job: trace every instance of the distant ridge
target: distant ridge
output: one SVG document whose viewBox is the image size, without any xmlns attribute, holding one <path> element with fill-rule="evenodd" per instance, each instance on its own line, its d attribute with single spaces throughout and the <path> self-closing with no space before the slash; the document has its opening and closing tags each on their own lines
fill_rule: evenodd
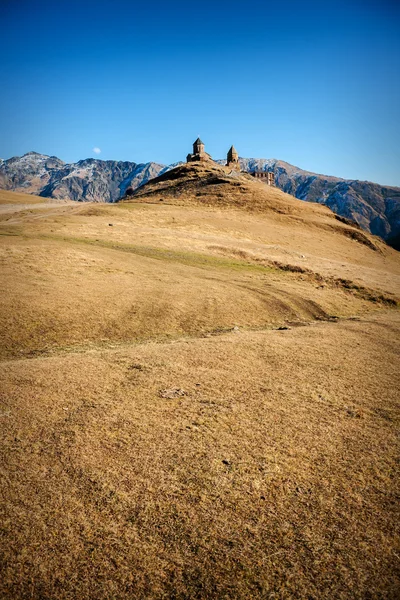
<svg viewBox="0 0 400 600">
<path fill-rule="evenodd" d="M 140 163 L 125 161 L 107 161 L 91 158 L 68 164 L 54 156 L 49 156 L 34 152 L 30 152 L 20 157 L 15 157 L 5 160 L 0 160 L 0 188 L 36 194 L 47 197 L 64 198 L 81 201 L 108 202 L 115 202 L 124 196 L 128 187 L 133 190 L 181 163 L 168 166 L 152 162 Z M 248 172 L 256 170 L 272 170 L 275 174 L 276 187 L 302 200 L 325 204 L 338 214 L 355 221 L 364 229 L 387 240 L 397 239 L 400 234 L 400 188 L 387 186 L 365 181 L 349 180 L 309 172 L 277 159 L 240 158 L 241 169 Z M 224 164 L 226 160 L 220 160 L 216 163 Z"/>
</svg>

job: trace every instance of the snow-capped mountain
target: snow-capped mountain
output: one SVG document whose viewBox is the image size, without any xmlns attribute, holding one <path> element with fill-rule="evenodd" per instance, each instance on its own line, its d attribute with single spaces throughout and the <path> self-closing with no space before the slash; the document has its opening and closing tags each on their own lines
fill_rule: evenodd
<svg viewBox="0 0 400 600">
<path fill-rule="evenodd" d="M 125 195 L 127 188 L 136 189 L 151 179 L 176 166 L 180 163 L 167 166 L 152 162 L 146 163 L 137 163 L 125 161 L 105 161 L 91 158 L 68 164 L 56 157 L 30 152 L 22 156 L 0 161 L 0 188 L 27 192 L 47 197 L 62 198 L 84 201 L 115 202 Z M 363 228 L 386 239 L 394 238 L 400 236 L 400 188 L 384 186 L 375 183 L 345 179 L 317 174 L 300 169 L 283 161 L 271 159 L 240 158 L 241 169 L 248 172 L 256 170 L 272 170 L 275 174 L 276 185 L 284 191 L 306 201 L 312 201 L 325 204 L 338 214 L 355 221 Z M 219 164 L 224 164 L 225 160 L 219 160 Z"/>
</svg>

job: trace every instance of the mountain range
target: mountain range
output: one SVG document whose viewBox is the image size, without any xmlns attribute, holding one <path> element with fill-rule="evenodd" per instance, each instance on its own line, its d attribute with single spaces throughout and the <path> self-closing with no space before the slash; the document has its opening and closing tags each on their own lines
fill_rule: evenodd
<svg viewBox="0 0 400 600">
<path fill-rule="evenodd" d="M 0 188 L 9 190 L 22 191 L 46 197 L 97 202 L 116 202 L 126 194 L 127 189 L 134 190 L 181 163 L 166 166 L 155 162 L 137 163 L 126 161 L 105 161 L 91 158 L 72 163 L 66 163 L 56 157 L 30 152 L 20 157 L 15 157 L 5 160 L 0 160 Z M 301 169 L 281 160 L 271 159 L 240 158 L 241 170 L 249 172 L 256 170 L 275 172 L 276 187 L 302 200 L 325 204 L 336 213 L 354 221 L 364 229 L 385 239 L 390 243 L 400 237 L 400 188 L 381 185 L 366 181 L 348 180 L 332 176 L 321 175 Z M 218 160 L 217 163 L 224 164 L 225 160 Z"/>
</svg>

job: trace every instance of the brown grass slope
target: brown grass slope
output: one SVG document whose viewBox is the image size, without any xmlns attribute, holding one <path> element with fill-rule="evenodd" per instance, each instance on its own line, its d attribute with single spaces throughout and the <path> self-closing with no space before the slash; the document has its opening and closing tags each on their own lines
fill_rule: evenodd
<svg viewBox="0 0 400 600">
<path fill-rule="evenodd" d="M 311 203 L 300 201 L 276 188 L 256 180 L 247 173 L 239 173 L 229 168 L 218 165 L 210 161 L 203 163 L 192 163 L 181 165 L 152 180 L 126 197 L 145 201 L 166 201 L 182 204 L 199 204 L 207 206 L 229 207 L 243 208 L 249 211 L 256 212 L 276 213 L 292 219 L 315 223 L 320 227 L 331 228 L 374 249 L 378 250 L 382 242 L 377 237 L 365 234 L 355 223 L 336 215 L 326 206 L 316 203 Z"/>
<path fill-rule="evenodd" d="M 18 192 L 12 192 L 5 190 L 0 190 L 0 204 L 38 204 L 48 202 L 47 198 L 31 195 L 26 193 Z"/>
<path fill-rule="evenodd" d="M 132 200 L 114 205 L 64 203 L 26 204 L 10 193 L 0 207 L 1 329 L 0 389 L 2 512 L 0 597 L 5 598 L 63 599 L 158 598 L 395 598 L 398 587 L 398 483 L 395 460 L 398 455 L 399 319 L 396 301 L 400 294 L 400 255 L 370 235 L 365 242 L 342 231 L 358 231 L 319 205 L 307 204 L 245 177 L 195 165 L 145 186 Z"/>
<path fill-rule="evenodd" d="M 0 583 L 3 598 L 89 599 L 128 598 L 396 598 L 398 590 L 399 517 L 397 468 L 399 415 L 397 390 L 400 383 L 398 364 L 400 322 L 396 313 L 390 317 L 325 324 L 279 332 L 233 333 L 220 337 L 141 346 L 2 363 L 2 405 L 2 576 Z M 175 387 L 185 393 L 169 400 L 162 392 Z"/>
</svg>

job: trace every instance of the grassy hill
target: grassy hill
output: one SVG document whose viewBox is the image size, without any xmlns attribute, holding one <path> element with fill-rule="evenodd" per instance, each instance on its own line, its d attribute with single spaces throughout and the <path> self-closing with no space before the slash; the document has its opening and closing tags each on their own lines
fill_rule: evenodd
<svg viewBox="0 0 400 600">
<path fill-rule="evenodd" d="M 398 588 L 395 553 L 399 551 L 396 467 L 398 422 L 400 256 L 380 240 L 339 219 L 324 206 L 303 202 L 245 176 L 211 165 L 184 165 L 151 182 L 117 205 L 44 202 L 3 191 L 0 200 L 1 294 L 2 466 L 4 481 L 1 590 L 3 598 L 319 598 L 394 597 Z"/>
</svg>

